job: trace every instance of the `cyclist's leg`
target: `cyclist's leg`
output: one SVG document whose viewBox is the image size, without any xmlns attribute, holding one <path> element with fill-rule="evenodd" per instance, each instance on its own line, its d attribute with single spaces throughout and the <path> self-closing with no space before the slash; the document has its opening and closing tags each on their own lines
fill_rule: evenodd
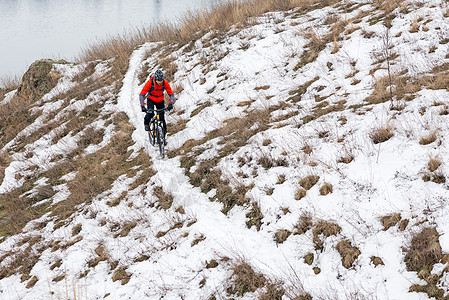
<svg viewBox="0 0 449 300">
<path fill-rule="evenodd" d="M 161 122 L 162 122 L 164 132 L 163 133 L 165 138 L 166 129 L 165 114 L 165 112 L 163 111 L 159 113 Z M 163 101 L 162 102 L 156 103 L 156 109 L 162 109 L 166 106 L 165 105 Z"/>
<path fill-rule="evenodd" d="M 145 129 L 150 129 L 149 128 L 149 125 L 150 121 L 153 117 L 154 116 L 154 112 L 147 112 L 146 116 L 145 114 L 144 123 Z M 154 107 L 155 103 L 153 101 L 149 100 L 147 100 L 147 108 L 150 109 L 154 109 Z M 150 130 L 146 130 L 148 131 Z"/>
</svg>

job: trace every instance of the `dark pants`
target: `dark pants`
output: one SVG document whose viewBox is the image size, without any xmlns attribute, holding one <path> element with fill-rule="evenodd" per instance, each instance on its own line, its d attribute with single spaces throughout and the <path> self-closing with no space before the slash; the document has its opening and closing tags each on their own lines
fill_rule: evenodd
<svg viewBox="0 0 449 300">
<path fill-rule="evenodd" d="M 150 100 L 147 100 L 147 109 L 155 109 L 154 107 L 156 107 L 156 109 L 162 109 L 165 107 L 164 101 L 157 103 L 154 102 Z M 154 115 L 154 112 L 152 112 L 148 111 L 144 119 L 144 125 L 149 125 L 150 122 Z M 163 125 L 164 133 L 166 132 L 166 131 L 165 112 L 163 111 L 159 113 L 160 117 L 160 119 Z"/>
</svg>

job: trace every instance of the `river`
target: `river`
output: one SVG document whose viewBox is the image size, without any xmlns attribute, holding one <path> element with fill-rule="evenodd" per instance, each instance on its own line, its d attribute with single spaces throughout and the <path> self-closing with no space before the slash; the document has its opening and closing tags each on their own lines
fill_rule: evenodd
<svg viewBox="0 0 449 300">
<path fill-rule="evenodd" d="M 123 34 L 133 29 L 155 23 L 167 21 L 177 22 L 186 12 L 209 7 L 222 3 L 229 0 L 0 0 L 0 78 L 4 77 L 21 76 L 33 61 L 43 58 L 64 59 L 71 61 L 80 53 L 82 48 L 99 40 L 119 34 Z"/>
</svg>

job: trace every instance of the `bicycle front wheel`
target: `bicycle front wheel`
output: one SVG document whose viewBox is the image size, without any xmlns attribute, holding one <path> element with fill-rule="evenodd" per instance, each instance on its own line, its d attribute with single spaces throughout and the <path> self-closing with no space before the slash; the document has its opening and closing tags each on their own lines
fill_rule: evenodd
<svg viewBox="0 0 449 300">
<path fill-rule="evenodd" d="M 161 126 L 157 126 L 156 131 L 157 129 L 157 142 L 159 147 L 160 155 L 163 159 L 165 156 L 165 146 L 164 139 L 163 130 Z"/>
<path fill-rule="evenodd" d="M 148 132 L 149 136 L 150 143 L 153 147 L 155 145 L 156 139 L 156 133 L 157 135 L 155 128 L 154 123 L 153 121 L 150 125 L 150 131 Z"/>
</svg>

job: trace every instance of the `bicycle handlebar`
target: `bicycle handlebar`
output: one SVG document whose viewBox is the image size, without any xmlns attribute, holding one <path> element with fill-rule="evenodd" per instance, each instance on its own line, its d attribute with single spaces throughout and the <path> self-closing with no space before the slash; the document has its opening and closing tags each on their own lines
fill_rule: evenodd
<svg viewBox="0 0 449 300">
<path fill-rule="evenodd" d="M 162 109 L 155 109 L 157 110 L 151 109 L 147 109 L 146 112 L 161 112 L 169 110 L 167 108 L 169 107 L 165 107 Z"/>
</svg>

